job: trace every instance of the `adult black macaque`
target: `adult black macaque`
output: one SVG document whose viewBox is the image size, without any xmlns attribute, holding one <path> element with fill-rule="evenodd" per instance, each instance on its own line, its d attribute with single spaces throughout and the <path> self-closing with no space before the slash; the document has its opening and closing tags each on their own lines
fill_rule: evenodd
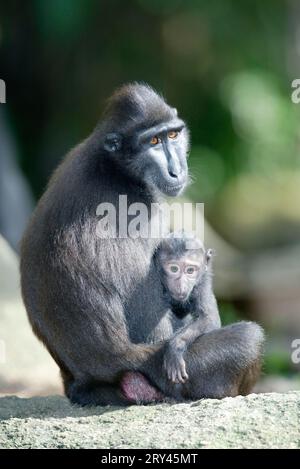
<svg viewBox="0 0 300 469">
<path fill-rule="evenodd" d="M 150 210 L 151 203 L 158 201 L 162 195 L 175 196 L 182 192 L 187 182 L 188 133 L 184 122 L 177 117 L 177 112 L 147 85 L 130 84 L 117 91 L 109 101 L 103 119 L 88 138 L 77 146 L 65 159 L 54 174 L 46 191 L 39 202 L 23 238 L 21 257 L 21 282 L 23 298 L 33 330 L 44 343 L 61 369 L 66 394 L 71 401 L 82 405 L 103 404 L 128 404 L 138 398 L 130 399 L 121 389 L 120 382 L 126 370 L 140 372 L 165 395 L 178 399 L 195 399 L 203 397 L 225 397 L 247 392 L 258 376 L 263 334 L 259 326 L 253 323 L 238 323 L 203 335 L 190 346 L 185 355 L 186 367 L 190 378 L 186 384 L 174 384 L 169 381 L 162 369 L 165 347 L 174 330 L 163 319 L 166 309 L 160 278 L 153 261 L 153 254 L 160 240 L 155 238 L 110 237 L 108 232 L 102 234 L 96 207 L 102 203 L 110 203 L 119 210 L 119 195 L 126 194 L 129 204 L 141 202 Z M 161 343 L 153 344 L 145 343 L 152 330 L 160 326 Z"/>
</svg>

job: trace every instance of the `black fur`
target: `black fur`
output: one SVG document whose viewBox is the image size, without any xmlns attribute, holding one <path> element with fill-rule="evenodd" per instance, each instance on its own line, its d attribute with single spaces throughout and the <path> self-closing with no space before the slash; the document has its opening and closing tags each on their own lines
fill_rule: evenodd
<svg viewBox="0 0 300 469">
<path fill-rule="evenodd" d="M 83 405 L 94 404 L 129 404 L 120 392 L 119 382 L 124 370 L 140 370 L 167 395 L 179 398 L 221 397 L 236 394 L 249 371 L 259 362 L 263 337 L 260 329 L 256 324 L 242 323 L 205 335 L 195 342 L 187 353 L 186 360 L 190 378 L 186 386 L 171 385 L 165 378 L 162 368 L 165 343 L 157 344 L 145 344 L 147 338 L 160 322 L 160 336 L 167 340 L 173 332 L 163 320 L 166 309 L 161 283 L 153 262 L 153 254 L 159 241 L 155 239 L 105 239 L 96 235 L 98 219 L 95 208 L 102 202 L 111 202 L 117 209 L 119 194 L 127 194 L 128 204 L 141 201 L 148 206 L 161 198 L 161 194 L 175 195 L 181 190 L 172 186 L 173 180 L 164 167 L 149 162 L 146 151 L 140 149 L 137 139 L 143 130 L 177 119 L 177 112 L 148 86 L 133 83 L 118 90 L 110 100 L 102 121 L 87 139 L 77 146 L 64 160 L 52 177 L 46 191 L 40 200 L 23 237 L 21 257 L 21 282 L 23 298 L 33 330 L 44 343 L 60 367 L 67 395 L 72 401 Z M 188 149 L 188 135 L 185 126 L 182 130 L 181 145 L 176 147 L 183 169 L 181 178 L 182 188 L 186 179 L 185 155 Z"/>
</svg>

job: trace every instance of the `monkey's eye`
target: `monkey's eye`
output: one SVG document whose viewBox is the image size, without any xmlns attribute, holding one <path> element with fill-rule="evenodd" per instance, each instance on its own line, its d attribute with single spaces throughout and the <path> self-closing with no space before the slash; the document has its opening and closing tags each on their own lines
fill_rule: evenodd
<svg viewBox="0 0 300 469">
<path fill-rule="evenodd" d="M 170 272 L 175 273 L 177 273 L 179 271 L 179 267 L 176 265 L 173 265 L 169 266 L 169 268 Z"/>
<path fill-rule="evenodd" d="M 185 271 L 188 275 L 192 275 L 196 272 L 196 268 L 194 267 L 190 267 L 192 266 L 188 267 L 187 267 Z"/>
<path fill-rule="evenodd" d="M 168 134 L 168 138 L 173 139 L 175 139 L 178 135 L 179 132 L 177 131 L 169 131 Z"/>
<path fill-rule="evenodd" d="M 151 138 L 150 144 L 153 145 L 158 145 L 156 144 L 160 143 L 160 138 L 156 136 L 155 136 Z"/>
</svg>

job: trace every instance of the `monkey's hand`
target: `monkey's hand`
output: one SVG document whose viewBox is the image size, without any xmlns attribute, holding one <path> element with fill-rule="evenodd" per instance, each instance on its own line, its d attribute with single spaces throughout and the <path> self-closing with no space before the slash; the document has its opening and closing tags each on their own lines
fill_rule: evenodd
<svg viewBox="0 0 300 469">
<path fill-rule="evenodd" d="M 169 380 L 175 384 L 184 383 L 188 380 L 188 374 L 187 374 L 185 361 L 183 355 L 184 350 L 175 346 L 170 342 L 166 348 L 164 356 L 163 366 L 167 374 Z"/>
</svg>

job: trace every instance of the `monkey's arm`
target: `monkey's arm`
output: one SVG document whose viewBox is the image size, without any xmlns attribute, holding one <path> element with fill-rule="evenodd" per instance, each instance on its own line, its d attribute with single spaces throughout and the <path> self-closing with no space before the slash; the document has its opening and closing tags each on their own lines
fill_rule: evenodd
<svg viewBox="0 0 300 469">
<path fill-rule="evenodd" d="M 211 332 L 210 331 L 221 327 L 221 322 L 217 302 L 214 295 L 211 291 L 206 298 L 203 294 L 203 300 L 197 300 L 195 309 L 192 315 L 196 320 L 195 322 L 197 323 L 199 322 L 198 327 L 197 325 L 199 335 L 203 333 Z"/>
<path fill-rule="evenodd" d="M 200 335 L 221 327 L 221 323 L 216 300 L 212 292 L 208 297 L 204 304 L 198 304 L 194 313 L 197 319 L 191 322 L 177 331 L 167 343 L 164 358 L 164 367 L 170 380 L 175 383 L 184 383 L 188 378 L 185 362 L 183 355 L 188 348 Z"/>
<path fill-rule="evenodd" d="M 183 357 L 184 353 L 191 344 L 202 334 L 203 334 L 206 328 L 203 325 L 202 318 L 194 321 L 180 329 L 175 333 L 166 345 L 166 348 L 164 356 L 164 366 L 169 380 L 175 383 L 183 383 L 188 379 L 188 375 L 186 369 L 185 361 Z"/>
</svg>

